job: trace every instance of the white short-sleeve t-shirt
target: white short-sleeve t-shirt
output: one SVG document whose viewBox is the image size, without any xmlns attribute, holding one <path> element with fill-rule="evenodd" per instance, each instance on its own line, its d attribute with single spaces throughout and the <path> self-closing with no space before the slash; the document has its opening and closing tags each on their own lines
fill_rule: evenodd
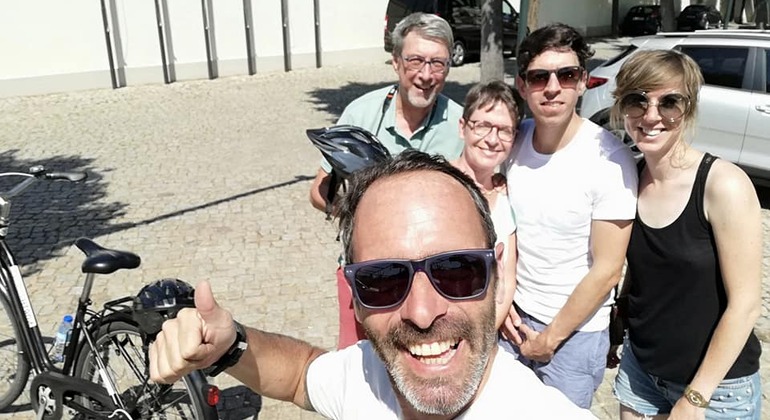
<svg viewBox="0 0 770 420">
<path fill-rule="evenodd" d="M 524 311 L 544 323 L 550 323 L 592 266 L 591 243 L 591 225 L 593 220 L 633 220 L 636 212 L 637 182 L 636 164 L 630 151 L 624 144 L 610 133 L 588 120 L 584 120 L 572 140 L 563 148 L 552 154 L 539 154 L 533 147 L 534 120 L 527 120 L 522 123 L 511 155 L 503 166 L 509 189 L 508 197 L 516 216 L 518 257 L 515 302 Z M 601 331 L 608 326 L 610 297 L 604 306 L 577 329 L 583 331 Z"/>
<path fill-rule="evenodd" d="M 385 367 L 373 349 L 369 341 L 364 340 L 343 350 L 324 354 L 312 362 L 307 373 L 307 391 L 310 401 L 317 412 L 330 419 L 394 420 L 401 418 L 401 410 Z M 579 408 L 555 388 L 544 385 L 532 371 L 516 360 L 514 356 L 498 346 L 490 376 L 470 408 L 455 419 L 461 420 L 494 419 L 596 419 L 589 411 Z"/>
</svg>

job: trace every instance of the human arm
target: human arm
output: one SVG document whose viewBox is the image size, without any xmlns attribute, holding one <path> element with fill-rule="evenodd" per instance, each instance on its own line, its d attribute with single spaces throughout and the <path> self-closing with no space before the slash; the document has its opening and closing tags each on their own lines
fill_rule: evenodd
<svg viewBox="0 0 770 420">
<path fill-rule="evenodd" d="M 727 301 L 727 306 L 718 323 L 709 343 L 705 356 L 689 386 L 708 400 L 733 364 L 743 348 L 761 312 L 761 284 L 762 232 L 761 209 L 753 185 L 742 170 L 728 162 L 716 160 L 707 179 L 704 201 L 704 211 L 713 230 Z M 670 419 L 701 418 L 705 416 L 704 409 L 693 406 L 684 398 L 680 398 L 672 411 Z"/>
<path fill-rule="evenodd" d="M 593 314 L 604 303 L 609 292 L 619 281 L 631 232 L 632 220 L 592 220 L 591 225 L 591 254 L 594 262 L 588 272 L 578 284 L 564 305 L 551 322 L 542 332 L 538 333 L 523 324 L 520 329 L 527 337 L 520 347 L 521 353 L 531 359 L 544 362 L 549 361 L 562 341 L 571 335 L 575 329 Z"/>
<path fill-rule="evenodd" d="M 192 371 L 205 368 L 215 363 L 229 348 L 235 340 L 236 335 L 231 314 L 217 304 L 212 295 L 210 285 L 204 281 L 197 286 L 195 296 L 196 309 L 184 308 L 175 319 L 164 321 L 163 328 L 149 348 L 150 376 L 153 381 L 171 384 Z M 308 367 L 324 351 L 298 340 L 277 334 L 268 333 L 253 329 L 247 329 L 248 347 L 235 366 L 229 368 L 226 372 L 242 382 L 259 394 L 272 398 L 293 402 L 303 408 L 312 410 L 305 388 L 305 379 Z"/>
<path fill-rule="evenodd" d="M 330 173 L 323 168 L 319 168 L 311 186 L 310 193 L 310 201 L 314 208 L 325 212 L 327 209 L 327 199 L 331 177 Z"/>
</svg>

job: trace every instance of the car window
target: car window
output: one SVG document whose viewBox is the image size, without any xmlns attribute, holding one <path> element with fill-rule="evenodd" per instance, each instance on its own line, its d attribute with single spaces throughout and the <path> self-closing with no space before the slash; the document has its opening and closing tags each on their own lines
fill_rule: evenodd
<svg viewBox="0 0 770 420">
<path fill-rule="evenodd" d="M 626 49 L 616 56 L 608 60 L 604 63 L 602 65 L 603 67 L 610 66 L 625 58 L 626 57 L 637 49 L 637 47 L 633 45 L 629 45 Z"/>
<path fill-rule="evenodd" d="M 766 70 L 765 77 L 765 92 L 770 93 L 770 49 L 765 49 L 765 72 Z"/>
<path fill-rule="evenodd" d="M 505 1 L 503 1 L 502 4 L 502 11 L 503 15 L 511 15 L 513 14 L 513 10 L 512 6 Z"/>
<path fill-rule="evenodd" d="M 693 58 L 699 66 L 703 75 L 706 84 L 739 89 L 743 87 L 743 82 L 748 54 L 748 48 L 732 47 L 714 47 L 684 46 L 680 50 Z"/>
<path fill-rule="evenodd" d="M 435 13 L 435 3 L 434 5 L 435 0 L 414 0 L 410 6 L 409 10 L 414 12 Z"/>
</svg>

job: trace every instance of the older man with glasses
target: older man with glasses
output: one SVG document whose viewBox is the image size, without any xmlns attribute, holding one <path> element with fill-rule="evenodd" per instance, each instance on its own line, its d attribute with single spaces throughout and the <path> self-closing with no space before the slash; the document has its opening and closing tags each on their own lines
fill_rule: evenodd
<svg viewBox="0 0 770 420">
<path fill-rule="evenodd" d="M 172 382 L 195 369 L 223 370 L 264 396 L 282 399 L 334 419 L 481 419 L 514 417 L 518 419 L 594 419 L 589 411 L 580 409 L 555 389 L 544 385 L 508 352 L 499 350 L 495 316 L 508 311 L 511 303 L 499 298 L 507 284 L 501 276 L 503 245 L 495 246 L 495 235 L 485 198 L 472 180 L 441 158 L 409 150 L 395 158 L 357 173 L 339 209 L 340 230 L 346 256 L 345 276 L 354 291 L 356 313 L 371 339 L 339 351 L 327 352 L 289 337 L 241 327 L 214 300 L 208 283 L 202 282 L 195 293 L 196 309 L 183 309 L 176 319 L 167 321 L 149 351 L 151 378 L 160 382 Z"/>
<path fill-rule="evenodd" d="M 393 43 L 392 65 L 398 77 L 396 84 L 363 95 L 348 105 L 338 120 L 338 124 L 349 124 L 363 128 L 375 135 L 391 154 L 395 155 L 406 149 L 415 149 L 433 154 L 439 154 L 449 159 L 458 158 L 463 146 L 457 131 L 457 123 L 462 115 L 462 107 L 441 93 L 449 72 L 451 47 L 453 43 L 452 31 L 448 23 L 440 17 L 432 14 L 414 13 L 406 17 L 396 25 L 392 35 Z M 353 317 L 351 296 L 342 276 L 342 272 L 338 270 L 337 275 L 340 322 L 338 347 L 342 348 L 364 338 L 363 332 Z M 310 190 L 310 200 L 314 207 L 328 213 L 333 212 L 333 201 L 339 185 L 329 163 L 323 160 Z"/>
<path fill-rule="evenodd" d="M 575 29 L 563 24 L 552 24 L 532 32 L 519 48 L 517 88 L 527 103 L 533 118 L 522 122 L 510 156 L 503 168 L 511 191 L 508 197 L 517 219 L 517 286 L 514 296 L 515 306 L 507 323 L 506 335 L 519 345 L 512 349 L 546 384 L 558 388 L 580 407 L 591 407 L 593 394 L 602 381 L 609 347 L 608 321 L 613 288 L 619 281 L 636 209 L 637 179 L 635 163 L 629 149 L 609 132 L 577 115 L 575 108 L 579 98 L 586 88 L 586 61 L 592 54 L 590 47 Z"/>
</svg>

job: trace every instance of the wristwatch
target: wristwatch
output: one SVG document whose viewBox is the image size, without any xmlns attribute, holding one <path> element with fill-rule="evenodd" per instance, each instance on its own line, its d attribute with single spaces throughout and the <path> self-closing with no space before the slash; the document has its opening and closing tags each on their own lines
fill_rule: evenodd
<svg viewBox="0 0 770 420">
<path fill-rule="evenodd" d="M 685 389 L 684 395 L 688 402 L 696 407 L 705 408 L 709 406 L 709 400 L 703 397 L 703 395 L 697 391 L 693 389 L 688 385 Z"/>
<path fill-rule="evenodd" d="M 215 377 L 230 367 L 234 366 L 239 360 L 248 347 L 247 337 L 245 328 L 238 322 L 234 321 L 234 324 L 236 332 L 236 339 L 224 355 L 219 358 L 216 362 L 207 368 L 203 369 L 203 373 L 210 377 Z"/>
</svg>

